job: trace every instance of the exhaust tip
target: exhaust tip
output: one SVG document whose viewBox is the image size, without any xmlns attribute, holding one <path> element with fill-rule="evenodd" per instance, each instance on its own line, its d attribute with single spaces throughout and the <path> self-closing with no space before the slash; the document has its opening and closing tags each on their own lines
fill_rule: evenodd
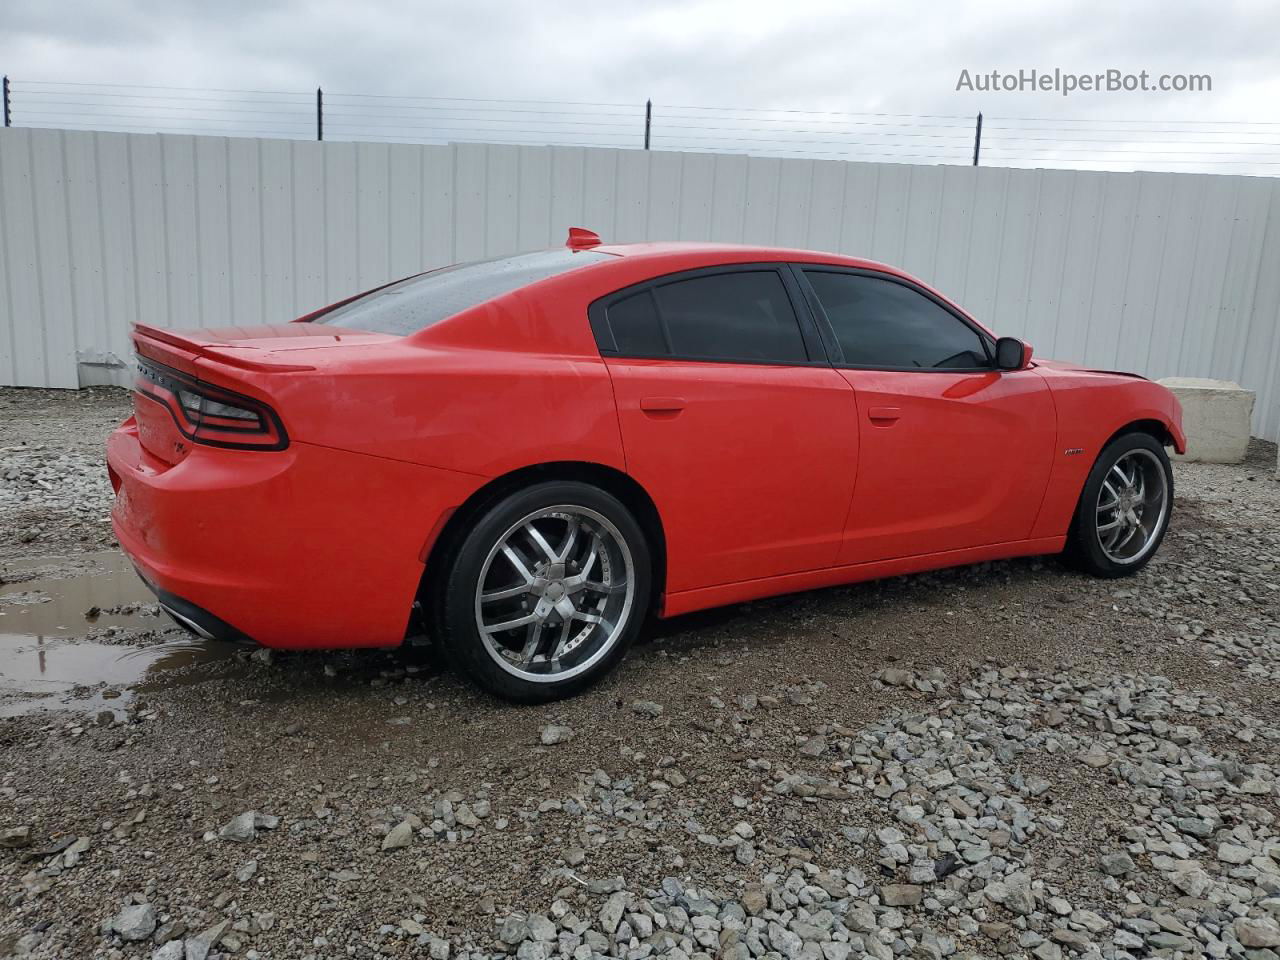
<svg viewBox="0 0 1280 960">
<path fill-rule="evenodd" d="M 216 640 L 215 636 L 194 620 L 178 611 L 166 603 L 161 602 L 160 606 L 177 624 L 195 635 L 207 640 Z"/>
</svg>

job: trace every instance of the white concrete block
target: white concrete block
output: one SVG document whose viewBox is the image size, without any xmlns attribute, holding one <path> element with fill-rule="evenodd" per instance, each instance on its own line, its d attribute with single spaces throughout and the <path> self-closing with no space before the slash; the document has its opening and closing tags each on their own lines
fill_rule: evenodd
<svg viewBox="0 0 1280 960">
<path fill-rule="evenodd" d="M 1250 424 L 1255 398 L 1254 392 L 1244 389 L 1235 382 L 1200 378 L 1173 377 L 1158 381 L 1176 395 L 1182 405 L 1184 430 L 1187 438 L 1187 454 L 1173 458 L 1193 462 L 1238 463 L 1244 461 L 1250 436 Z"/>
</svg>

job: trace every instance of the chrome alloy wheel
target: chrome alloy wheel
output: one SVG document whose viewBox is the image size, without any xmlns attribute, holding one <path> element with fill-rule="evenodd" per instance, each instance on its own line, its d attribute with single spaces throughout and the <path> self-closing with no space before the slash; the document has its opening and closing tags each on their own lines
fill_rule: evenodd
<svg viewBox="0 0 1280 960">
<path fill-rule="evenodd" d="M 610 652 L 624 632 L 635 607 L 635 581 L 631 549 L 617 527 L 601 514 L 583 506 L 555 505 L 535 511 L 513 524 L 489 551 L 477 582 L 474 618 L 486 651 L 503 669 L 520 678 L 535 682 L 564 681 L 585 672 Z"/>
<path fill-rule="evenodd" d="M 1168 514 L 1169 502 L 1167 477 L 1157 456 L 1149 450 L 1139 448 L 1131 450 L 1120 457 L 1107 473 L 1100 488 L 1096 508 L 1096 532 L 1101 549 L 1108 559 L 1118 564 L 1132 564 L 1143 558 L 1157 541 Z"/>
</svg>

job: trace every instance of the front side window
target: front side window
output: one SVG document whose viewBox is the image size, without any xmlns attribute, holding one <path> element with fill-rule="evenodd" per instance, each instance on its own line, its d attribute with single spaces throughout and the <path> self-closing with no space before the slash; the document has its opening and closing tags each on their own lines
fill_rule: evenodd
<svg viewBox="0 0 1280 960">
<path fill-rule="evenodd" d="M 563 249 L 544 251 L 453 265 L 405 279 L 365 294 L 316 318 L 312 322 L 359 330 L 399 335 L 415 333 L 451 316 L 532 283 L 610 259 L 608 255 L 592 251 Z"/>
<path fill-rule="evenodd" d="M 932 369 L 969 369 L 991 367 L 984 341 L 973 328 L 920 292 L 896 281 L 857 274 L 805 269 L 805 274 L 818 298 L 840 344 L 846 364 L 853 366 Z"/>
<path fill-rule="evenodd" d="M 612 351 L 625 356 L 669 357 L 734 362 L 805 363 L 808 359 L 798 320 L 778 270 L 770 269 L 736 270 L 661 282 L 612 302 L 607 309 L 608 325 L 614 341 Z"/>
</svg>

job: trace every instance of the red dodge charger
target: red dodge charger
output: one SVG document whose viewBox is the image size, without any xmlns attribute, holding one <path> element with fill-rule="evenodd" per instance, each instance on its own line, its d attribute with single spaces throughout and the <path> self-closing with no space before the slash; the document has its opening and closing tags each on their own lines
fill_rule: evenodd
<svg viewBox="0 0 1280 960">
<path fill-rule="evenodd" d="M 450 266 L 391 283 L 283 325 L 177 331 L 138 325 L 135 411 L 107 443 L 117 538 L 170 615 L 201 636 L 249 639 L 276 648 L 385 647 L 424 627 L 485 688 L 508 699 L 537 702 L 577 692 L 617 665 L 651 610 L 664 617 L 770 595 L 997 558 L 1064 552 L 1082 569 L 1105 578 L 1133 573 L 1151 559 L 1168 525 L 1174 491 L 1166 447 L 1184 451 L 1180 406 L 1167 390 L 1139 376 L 1033 360 L 1030 345 L 992 333 L 937 291 L 894 268 L 861 259 L 799 250 L 678 243 L 610 245 L 575 227 L 565 248 Z"/>
</svg>

